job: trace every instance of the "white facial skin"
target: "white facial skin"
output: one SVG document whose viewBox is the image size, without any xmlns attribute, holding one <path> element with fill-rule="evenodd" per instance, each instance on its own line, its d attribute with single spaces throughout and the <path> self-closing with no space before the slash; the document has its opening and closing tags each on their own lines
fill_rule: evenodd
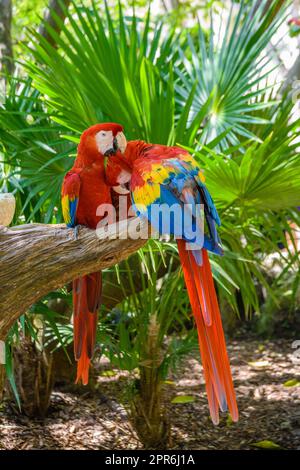
<svg viewBox="0 0 300 470">
<path fill-rule="evenodd" d="M 111 131 L 100 131 L 96 134 L 95 138 L 97 147 L 100 153 L 104 156 L 105 152 L 113 148 L 113 132 Z"/>
<path fill-rule="evenodd" d="M 108 151 L 114 149 L 114 137 L 112 131 L 99 131 L 95 137 L 97 147 L 99 152 L 103 155 Z M 124 170 L 119 174 L 118 180 L 119 186 L 114 186 L 113 188 L 117 193 L 122 194 L 128 194 L 129 190 L 122 186 L 129 181 L 132 175 Z M 126 137 L 123 132 L 118 132 L 115 137 L 117 141 L 118 149 L 123 153 L 125 152 L 127 145 Z"/>
<path fill-rule="evenodd" d="M 109 151 L 114 148 L 114 139 L 113 132 L 111 131 L 100 131 L 96 134 L 95 138 L 97 147 L 99 151 L 104 156 L 106 152 Z M 116 138 L 119 150 L 120 150 L 123 154 L 126 148 L 127 144 L 127 142 L 125 136 L 123 132 L 118 132 L 116 136 Z"/>
<path fill-rule="evenodd" d="M 126 137 L 125 136 L 123 132 L 118 132 L 116 136 L 117 142 L 118 142 L 118 146 L 122 154 L 123 153 L 124 153 L 126 149 L 127 145 Z"/>
</svg>

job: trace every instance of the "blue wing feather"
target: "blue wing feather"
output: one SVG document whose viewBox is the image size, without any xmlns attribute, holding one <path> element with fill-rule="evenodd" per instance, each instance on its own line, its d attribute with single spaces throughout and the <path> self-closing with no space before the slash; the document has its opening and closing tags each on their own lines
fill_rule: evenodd
<svg viewBox="0 0 300 470">
<path fill-rule="evenodd" d="M 141 159 L 137 166 L 140 170 L 139 176 L 143 177 L 145 185 L 138 187 L 138 193 L 133 189 L 132 196 L 133 203 L 135 203 L 135 195 L 140 203 L 144 195 L 145 210 L 140 214 L 146 216 L 150 222 L 160 234 L 170 233 L 176 237 L 183 235 L 182 238 L 189 243 L 193 243 L 199 246 L 201 241 L 201 247 L 218 254 L 222 254 L 222 250 L 219 237 L 217 232 L 216 225 L 220 225 L 220 219 L 210 194 L 199 175 L 200 169 L 195 161 L 187 154 L 177 155 L 173 158 L 164 159 L 162 154 L 162 158 L 159 162 L 159 174 L 155 167 L 158 161 L 154 161 L 150 171 L 148 162 L 145 170 L 143 167 L 146 158 Z M 162 207 L 163 204 L 170 208 L 177 205 L 180 209 L 181 214 L 181 218 L 174 216 L 170 212 L 169 226 L 166 227 L 166 223 L 159 212 L 154 210 L 154 206 Z M 204 204 L 204 212 L 208 233 L 203 233 L 203 228 L 196 224 L 197 205 Z M 185 223 L 186 219 L 192 216 L 192 220 L 189 228 Z M 184 209 L 189 206 L 188 212 Z"/>
</svg>

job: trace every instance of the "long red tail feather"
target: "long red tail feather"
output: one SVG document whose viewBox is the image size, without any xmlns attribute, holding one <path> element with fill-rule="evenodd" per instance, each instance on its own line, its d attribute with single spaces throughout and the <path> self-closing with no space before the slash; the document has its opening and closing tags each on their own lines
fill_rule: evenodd
<svg viewBox="0 0 300 470">
<path fill-rule="evenodd" d="M 182 240 L 177 240 L 180 258 L 183 270 L 186 285 L 197 327 L 199 343 L 199 347 L 202 359 L 207 394 L 211 417 L 214 424 L 218 424 L 219 420 L 219 409 L 225 412 L 228 406 L 233 421 L 238 421 L 238 411 L 229 362 L 219 308 L 210 266 L 208 255 L 206 250 L 202 248 L 202 264 L 198 266 L 191 250 L 186 250 L 186 242 Z"/>
<path fill-rule="evenodd" d="M 76 384 L 81 380 L 84 386 L 88 383 L 90 362 L 93 355 L 96 338 L 98 311 L 101 296 L 102 284 L 102 279 L 101 272 L 96 272 L 81 277 L 73 281 L 74 332 L 74 353 L 77 364 L 77 371 Z"/>
</svg>

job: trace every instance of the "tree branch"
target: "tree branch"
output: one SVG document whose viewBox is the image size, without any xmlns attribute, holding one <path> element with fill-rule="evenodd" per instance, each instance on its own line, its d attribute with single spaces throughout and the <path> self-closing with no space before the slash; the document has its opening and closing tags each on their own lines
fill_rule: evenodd
<svg viewBox="0 0 300 470">
<path fill-rule="evenodd" d="M 61 225 L 28 224 L 9 228 L 0 227 L 0 339 L 4 339 L 8 331 L 17 318 L 27 310 L 32 304 L 52 290 L 58 289 L 75 278 L 82 275 L 109 267 L 125 259 L 145 244 L 148 236 L 148 224 L 140 219 L 139 223 L 141 237 L 135 241 L 127 237 L 127 222 L 129 230 L 136 226 L 138 219 L 134 218 L 127 221 L 120 222 L 118 227 L 114 225 L 109 226 L 109 232 L 102 229 L 97 232 L 81 226 L 78 233 L 78 239 L 75 238 L 74 230 Z"/>
</svg>

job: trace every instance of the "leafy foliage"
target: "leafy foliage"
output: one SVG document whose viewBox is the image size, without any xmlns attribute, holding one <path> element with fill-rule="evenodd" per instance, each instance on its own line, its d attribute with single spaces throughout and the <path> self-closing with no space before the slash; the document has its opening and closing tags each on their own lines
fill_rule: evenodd
<svg viewBox="0 0 300 470">
<path fill-rule="evenodd" d="M 99 338 L 102 352 L 108 355 L 112 363 L 122 369 L 133 370 L 137 368 L 146 361 L 150 360 L 147 348 L 151 323 L 154 319 L 158 329 L 153 339 L 152 352 L 156 350 L 160 358 L 158 368 L 161 381 L 165 378 L 170 366 L 175 366 L 178 359 L 184 354 L 194 349 L 197 345 L 195 332 L 190 332 L 187 327 L 190 322 L 190 311 L 188 298 L 184 286 L 183 278 L 179 271 L 179 265 L 177 256 L 168 256 L 168 265 L 165 264 L 166 255 L 176 253 L 173 245 L 165 246 L 163 253 L 158 242 L 148 242 L 147 246 L 135 256 L 138 257 L 138 263 L 133 262 L 135 257 L 124 263 L 124 268 L 120 274 L 120 284 L 124 291 L 124 300 L 120 306 L 109 314 L 106 321 L 114 326 L 111 331 L 109 341 L 103 342 L 102 325 Z M 181 339 L 173 337 L 170 341 L 166 341 L 167 335 L 175 331 L 180 334 Z M 123 279 L 129 279 L 130 292 L 126 291 Z M 164 277 L 157 276 L 163 266 Z M 138 273 L 133 269 L 137 264 L 139 268 Z M 136 285 L 140 285 L 140 290 L 137 289 Z"/>
<path fill-rule="evenodd" d="M 266 47 L 274 33 L 285 20 L 287 15 L 281 10 L 274 16 L 278 1 L 274 1 L 266 11 L 267 2 L 264 0 L 248 6 L 242 2 L 237 10 L 232 2 L 226 25 L 222 20 L 222 15 L 216 18 L 211 13 L 211 26 L 207 40 L 202 27 L 199 24 L 197 38 L 193 39 L 189 34 L 187 41 L 186 48 L 180 48 L 175 70 L 178 80 L 176 84 L 176 90 L 181 104 L 187 100 L 195 83 L 196 89 L 193 99 L 191 118 L 200 111 L 210 97 L 211 103 L 207 111 L 206 120 L 200 135 L 201 142 L 208 142 L 225 133 L 220 145 L 223 150 L 234 145 L 238 145 L 241 137 L 257 140 L 256 135 L 248 129 L 251 124 L 266 124 L 266 120 L 255 113 L 272 105 L 270 100 L 257 102 L 255 97 L 263 95 L 264 91 L 263 78 L 269 75 L 272 57 L 267 54 Z M 191 57 L 187 56 L 187 47 L 190 52 Z M 220 26 L 214 26 L 216 21 Z"/>
<path fill-rule="evenodd" d="M 58 137 L 61 127 L 53 123 L 45 111 L 39 92 L 31 87 L 31 80 L 12 79 L 10 83 L 9 92 L 0 108 L 0 149 L 6 157 L 3 161 L 1 182 L 2 190 L 19 193 L 17 217 L 21 214 L 27 220 L 33 220 L 47 222 L 54 219 L 60 221 L 60 205 L 59 201 L 62 178 L 73 162 L 68 157 L 76 148 L 64 139 Z"/>
<path fill-rule="evenodd" d="M 59 47 L 54 48 L 32 28 L 28 33 L 28 43 L 23 45 L 27 55 L 22 73 L 28 72 L 30 79 L 12 78 L 8 87 L 9 92 L 0 107 L 1 171 L 1 190 L 14 192 L 17 196 L 17 223 L 27 220 L 59 222 L 61 218 L 60 207 L 60 189 L 63 176 L 72 164 L 79 136 L 83 129 L 99 121 L 114 121 L 122 123 L 128 139 L 139 138 L 158 143 L 183 145 L 189 148 L 204 168 L 208 187 L 214 198 L 222 219 L 221 236 L 224 243 L 225 257 L 212 257 L 214 276 L 218 283 L 219 293 L 235 311 L 241 310 L 236 294 L 239 290 L 246 316 L 260 309 L 256 286 L 257 282 L 270 289 L 260 267 L 267 255 L 276 252 L 282 257 L 278 245 L 282 244 L 287 250 L 285 275 L 291 268 L 299 272 L 299 259 L 286 244 L 285 233 L 290 233 L 289 220 L 299 222 L 299 214 L 295 209 L 299 201 L 300 182 L 298 157 L 299 121 L 292 118 L 292 103 L 288 95 L 276 101 L 276 87 L 269 81 L 270 59 L 266 46 L 285 18 L 284 8 L 274 15 L 279 2 L 274 0 L 269 10 L 265 11 L 266 0 L 255 10 L 252 2 L 232 2 L 227 24 L 222 31 L 222 17 L 217 18 L 214 10 L 208 32 L 201 24 L 179 34 L 174 27 L 153 20 L 149 10 L 144 22 L 134 15 L 126 16 L 119 4 L 118 14 L 96 3 L 83 6 L 74 1 L 64 24 L 56 17 L 62 32 L 60 36 L 48 25 L 48 31 Z M 147 342 L 149 330 L 154 321 L 158 331 L 155 346 L 162 356 L 159 365 L 160 378 L 165 378 L 169 366 L 175 364 L 179 356 L 195 348 L 195 338 L 190 332 L 187 299 L 177 264 L 177 253 L 172 244 L 167 245 L 170 257 L 163 275 L 158 275 L 165 260 L 156 244 L 153 250 L 150 243 L 147 249 L 139 254 L 141 262 L 136 273 L 129 261 L 119 277 L 121 285 L 125 275 L 130 281 L 130 292 L 124 289 L 124 299 L 113 312 L 107 312 L 99 328 L 97 339 L 103 351 L 117 367 L 135 370 L 147 357 Z M 47 322 L 46 343 L 52 347 L 65 346 L 72 340 L 72 325 L 62 323 L 49 308 L 47 298 L 33 308 L 35 315 L 43 314 Z M 294 275 L 291 295 L 295 298 L 299 283 L 299 275 Z M 166 341 L 166 336 L 175 331 L 178 335 Z M 143 288 L 138 292 L 136 278 Z"/>
<path fill-rule="evenodd" d="M 48 98 L 47 102 L 55 111 L 54 119 L 78 133 L 94 123 L 109 120 L 122 122 L 130 138 L 138 135 L 149 139 L 149 126 L 153 136 L 158 141 L 170 134 L 172 126 L 173 104 L 168 93 L 168 87 L 160 78 L 157 67 L 164 65 L 171 51 L 172 35 L 164 41 L 162 35 L 162 24 L 155 25 L 154 30 L 150 30 L 150 12 L 142 28 L 134 15 L 130 21 L 126 21 L 120 5 L 119 19 L 116 27 L 107 6 L 104 15 L 95 5 L 91 9 L 77 8 L 75 1 L 72 5 L 77 17 L 67 12 L 68 21 L 66 26 L 60 24 L 61 20 L 56 16 L 56 21 L 62 26 L 62 36 L 58 37 L 55 31 L 48 25 L 49 33 L 57 42 L 59 46 L 57 50 L 36 32 L 31 30 L 30 38 L 34 40 L 29 50 L 37 63 L 30 60 L 25 64 L 34 78 L 35 86 Z M 155 130 L 151 124 L 156 112 L 162 113 L 160 124 Z"/>
</svg>

